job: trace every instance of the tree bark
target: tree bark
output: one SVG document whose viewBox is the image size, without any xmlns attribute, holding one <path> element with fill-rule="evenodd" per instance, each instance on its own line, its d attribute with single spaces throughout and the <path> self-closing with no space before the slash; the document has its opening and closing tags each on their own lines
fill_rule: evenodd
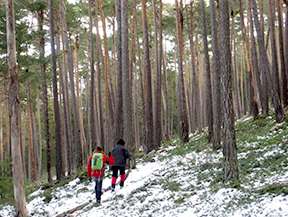
<svg viewBox="0 0 288 217">
<path fill-rule="evenodd" d="M 258 90 L 262 112 L 263 117 L 266 118 L 268 115 L 268 104 L 267 100 L 264 99 L 263 86 L 261 82 L 260 75 L 260 73 L 258 65 L 258 59 L 257 55 L 256 44 L 254 34 L 254 28 L 252 16 L 251 7 L 251 1 L 249 0 L 247 0 L 248 14 L 248 21 L 250 24 L 250 29 L 251 53 L 251 57 L 252 69 L 256 78 Z"/>
<path fill-rule="evenodd" d="M 252 2 L 252 6 L 255 24 L 257 33 L 258 44 L 260 53 L 261 63 L 264 67 L 262 68 L 265 70 L 264 73 L 267 79 L 272 98 L 274 109 L 275 110 L 276 122 L 279 123 L 283 121 L 283 111 L 282 107 L 280 103 L 280 99 L 277 91 L 272 81 L 271 80 L 270 70 L 270 66 L 264 42 L 264 35 L 260 23 L 258 19 L 258 13 L 256 4 L 255 0 L 251 0 Z"/>
<path fill-rule="evenodd" d="M 275 0 L 269 0 L 268 3 L 270 24 L 271 34 L 270 41 L 271 45 L 271 49 L 272 61 L 271 68 L 272 72 L 271 73 L 276 91 L 277 91 L 277 95 L 279 96 L 279 101 L 281 106 L 281 93 L 280 89 L 279 72 L 278 61 L 277 52 L 275 32 Z"/>
<path fill-rule="evenodd" d="M 258 119 L 259 114 L 257 113 L 259 112 L 258 107 L 256 100 L 256 92 L 254 88 L 254 82 L 252 74 L 252 70 L 250 54 L 250 48 L 248 38 L 246 32 L 246 27 L 244 23 L 244 18 L 242 6 L 242 0 L 238 0 L 239 4 L 240 18 L 240 22 L 242 31 L 242 35 L 244 42 L 245 54 L 247 66 L 248 73 L 248 77 L 249 93 L 250 93 L 248 98 L 250 103 L 249 104 L 250 109 L 248 109 L 253 116 L 254 120 Z"/>
<path fill-rule="evenodd" d="M 121 138 L 123 138 L 123 129 L 122 125 L 123 121 L 123 111 L 122 80 L 122 53 L 121 42 L 122 44 L 121 35 L 121 0 L 115 0 L 116 13 L 117 27 L 117 70 L 116 95 L 115 112 L 114 119 L 115 117 L 114 124 L 114 138 L 113 145 L 116 145 L 117 141 Z"/>
<path fill-rule="evenodd" d="M 155 1 L 157 0 L 153 0 L 153 8 L 154 28 L 154 34 L 155 34 L 154 38 L 155 42 L 154 41 L 155 51 L 155 58 L 156 66 L 155 70 L 156 74 L 156 80 L 155 101 L 155 110 L 154 137 L 154 142 L 155 148 L 159 148 L 161 144 L 162 136 L 161 112 L 162 107 L 161 98 L 161 60 L 159 54 L 161 54 L 162 55 L 158 48 L 158 31 L 157 24 L 158 10 L 158 6 L 156 9 L 156 5 Z M 162 23 L 159 22 L 159 28 L 162 27 Z M 160 42 L 160 37 L 159 40 Z"/>
<path fill-rule="evenodd" d="M 188 131 L 189 124 L 188 126 L 187 110 L 186 103 L 184 86 L 183 67 L 183 47 L 184 49 L 183 42 L 183 7 L 182 0 L 180 0 L 180 7 L 178 6 L 178 2 L 179 1 L 175 0 L 176 10 L 176 19 L 177 41 L 177 47 L 178 69 L 178 77 L 179 77 L 178 81 L 179 87 L 178 85 L 179 97 L 179 105 L 178 109 L 179 119 L 179 136 L 181 140 L 186 144 L 189 140 L 189 129 Z"/>
<path fill-rule="evenodd" d="M 284 47 L 283 30 L 283 17 L 282 2 L 281 0 L 277 0 L 277 6 L 278 22 L 279 40 L 280 59 L 281 66 L 281 70 L 280 72 L 282 80 L 281 90 L 282 96 L 282 100 L 284 107 L 287 107 L 288 105 L 288 88 L 287 90 L 288 85 L 286 71 L 287 64 L 286 66 L 285 61 Z"/>
<path fill-rule="evenodd" d="M 22 168 L 22 161 L 20 149 L 20 133 L 21 129 L 19 124 L 20 122 L 20 108 L 19 89 L 19 85 L 17 69 L 16 47 L 15 30 L 14 5 L 14 0 L 6 0 L 6 16 L 7 38 L 7 46 L 9 78 L 9 115 L 11 126 L 11 141 L 12 163 L 13 185 L 14 192 L 14 196 L 16 211 L 16 215 L 22 215 L 23 217 L 27 216 L 26 201 L 24 187 L 23 171 L 18 168 Z"/>
<path fill-rule="evenodd" d="M 229 17 L 229 4 L 228 0 L 219 1 L 219 23 L 220 41 L 219 40 L 220 47 L 220 55 L 221 69 L 222 73 L 221 75 L 223 115 L 223 168 L 224 174 L 223 181 L 233 180 L 234 181 L 239 178 L 239 173 L 237 155 L 237 151 L 235 134 L 234 121 L 234 115 L 233 104 L 232 89 L 231 66 L 231 51 L 230 40 Z"/>
<path fill-rule="evenodd" d="M 210 0 L 210 17 L 211 27 L 212 41 L 213 63 L 213 114 L 215 118 L 213 120 L 213 150 L 217 150 L 220 148 L 221 136 L 221 124 L 222 120 L 221 107 L 221 96 L 220 75 L 221 73 L 220 68 L 219 48 L 218 39 L 218 32 L 216 20 L 215 9 L 215 4 L 214 0 Z"/>
<path fill-rule="evenodd" d="M 153 140 L 153 133 L 154 131 L 153 126 L 152 97 L 151 76 L 150 53 L 149 49 L 148 28 L 147 19 L 146 4 L 147 0 L 141 0 L 142 4 L 142 15 L 143 35 L 143 41 L 144 61 L 144 66 L 146 82 L 146 103 L 145 107 L 146 123 L 146 135 L 147 153 L 153 150 L 154 145 Z"/>
<path fill-rule="evenodd" d="M 213 136 L 213 119 L 212 100 L 211 80 L 210 63 L 208 50 L 207 33 L 206 21 L 205 6 L 204 0 L 202 0 L 200 1 L 201 5 L 201 16 L 203 32 L 204 51 L 205 57 L 206 78 L 206 88 L 207 92 L 206 99 L 207 119 L 208 125 L 208 140 L 209 144 L 212 140 Z"/>
<path fill-rule="evenodd" d="M 49 16 L 50 26 L 50 33 L 51 55 L 52 75 L 53 97 L 54 114 L 55 128 L 55 135 L 56 157 L 56 170 L 57 180 L 62 180 L 64 174 L 62 164 L 62 143 L 61 124 L 60 113 L 59 109 L 58 94 L 57 80 L 56 63 L 56 56 L 54 38 L 54 11 L 53 0 L 50 0 L 49 3 L 50 12 Z"/>
<path fill-rule="evenodd" d="M 132 89 L 131 72 L 129 66 L 129 53 L 128 44 L 129 40 L 128 35 L 128 0 L 122 0 L 121 3 L 121 45 L 122 55 L 121 53 L 122 61 L 122 70 L 123 76 L 122 80 L 123 92 L 123 107 L 124 131 L 124 135 L 123 137 L 127 144 L 128 149 L 132 154 L 134 151 L 133 147 L 135 140 L 134 129 L 132 128 L 133 124 L 132 113 Z"/>
</svg>

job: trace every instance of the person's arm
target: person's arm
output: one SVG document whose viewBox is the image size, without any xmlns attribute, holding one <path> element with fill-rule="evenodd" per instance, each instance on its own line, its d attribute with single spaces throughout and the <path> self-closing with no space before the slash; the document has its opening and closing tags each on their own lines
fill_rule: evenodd
<svg viewBox="0 0 288 217">
<path fill-rule="evenodd" d="M 91 177 L 92 168 L 91 167 L 91 163 L 92 155 L 89 159 L 87 166 L 87 173 L 88 177 Z"/>
<path fill-rule="evenodd" d="M 109 151 L 109 156 L 108 158 L 105 154 L 104 157 L 106 158 L 105 162 L 108 162 L 109 165 L 113 165 L 115 163 L 115 159 L 114 158 Z"/>
<path fill-rule="evenodd" d="M 125 154 L 125 159 L 131 159 L 131 155 L 127 149 L 125 147 L 124 156 Z"/>
</svg>

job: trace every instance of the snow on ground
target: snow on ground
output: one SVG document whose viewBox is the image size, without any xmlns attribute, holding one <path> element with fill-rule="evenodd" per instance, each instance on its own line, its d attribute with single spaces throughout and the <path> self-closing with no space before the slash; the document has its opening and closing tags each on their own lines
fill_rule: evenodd
<svg viewBox="0 0 288 217">
<path fill-rule="evenodd" d="M 288 196 L 281 194 L 278 196 L 271 194 L 253 194 L 249 189 L 254 188 L 275 182 L 280 182 L 287 181 L 288 177 L 288 172 L 281 174 L 274 173 L 263 182 L 260 183 L 258 179 L 247 185 L 243 184 L 241 189 L 217 187 L 210 188 L 211 179 L 199 179 L 199 175 L 209 175 L 208 169 L 198 170 L 201 165 L 217 163 L 222 156 L 222 152 L 192 152 L 188 153 L 184 156 L 174 156 L 160 161 L 160 157 L 167 156 L 167 151 L 177 147 L 178 146 L 170 146 L 161 153 L 154 156 L 155 162 L 144 162 L 143 160 L 137 163 L 137 168 L 132 170 L 125 182 L 124 188 L 120 190 L 119 186 L 116 186 L 116 192 L 107 191 L 103 193 L 101 206 L 95 206 L 95 201 L 94 182 L 90 183 L 86 181 L 81 183 L 79 178 L 72 181 L 67 184 L 52 191 L 52 198 L 49 203 L 45 202 L 44 191 L 40 189 L 29 195 L 29 197 L 35 198 L 26 204 L 29 216 L 44 216 L 53 217 L 64 212 L 91 200 L 94 201 L 81 210 L 74 213 L 68 216 L 87 217 L 96 216 L 98 217 L 105 216 L 149 216 L 162 217 L 221 216 L 229 217 L 240 216 L 251 216 L 255 217 L 270 216 L 288 216 Z M 13 207 L 7 206 L 0 210 L 0 216 L 6 217 L 13 216 Z M 103 191 L 111 185 L 111 179 L 107 178 L 103 182 Z M 266 153 L 266 156 L 273 155 L 274 152 L 279 152 L 278 147 L 271 151 Z M 237 156 L 241 159 L 245 157 L 247 153 L 241 153 Z M 217 168 L 213 168 L 212 171 L 216 173 L 221 169 Z M 252 173 L 251 177 L 256 174 Z"/>
</svg>

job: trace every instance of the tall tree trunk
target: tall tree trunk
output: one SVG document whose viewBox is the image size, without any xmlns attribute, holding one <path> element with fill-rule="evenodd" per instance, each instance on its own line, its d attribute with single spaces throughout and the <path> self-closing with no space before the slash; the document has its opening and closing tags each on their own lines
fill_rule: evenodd
<svg viewBox="0 0 288 217">
<path fill-rule="evenodd" d="M 262 110 L 262 114 L 265 119 L 268 115 L 268 101 L 264 99 L 263 88 L 260 77 L 260 73 L 258 65 L 258 60 L 256 48 L 256 44 L 254 34 L 254 28 L 252 16 L 251 7 L 251 1 L 249 0 L 247 0 L 248 9 L 248 21 L 250 24 L 251 50 L 251 55 L 252 69 L 256 78 L 260 101 L 261 106 Z"/>
<path fill-rule="evenodd" d="M 116 145 L 117 141 L 121 138 L 123 138 L 123 129 L 122 125 L 123 121 L 123 111 L 122 80 L 122 51 L 121 42 L 122 44 L 121 35 L 121 0 L 115 0 L 116 15 L 117 25 L 118 30 L 117 31 L 117 72 L 116 93 L 115 113 L 114 117 L 115 119 L 114 122 L 114 138 L 113 145 Z"/>
<path fill-rule="evenodd" d="M 67 118 L 67 128 L 68 134 L 66 137 L 68 136 L 67 149 L 67 156 L 69 156 L 68 160 L 67 158 L 68 164 L 68 175 L 70 175 L 73 173 L 75 166 L 75 157 L 74 150 L 75 148 L 73 142 L 72 134 L 73 134 L 72 130 L 71 111 L 69 93 L 68 75 L 67 52 L 62 52 L 63 54 L 63 63 L 62 67 L 59 66 L 59 73 L 60 83 L 61 81 L 61 74 L 63 77 L 63 104 L 64 104 L 63 108 Z M 63 51 L 65 51 L 65 41 L 64 26 L 60 25 L 61 32 L 62 34 L 61 35 Z M 60 13 L 63 9 L 62 2 L 62 0 L 59 0 L 59 7 Z M 63 25 L 62 14 L 61 16 L 61 22 Z M 62 68 L 63 66 L 63 70 L 62 72 Z M 60 44 L 59 47 L 60 49 Z"/>
<path fill-rule="evenodd" d="M 152 97 L 151 76 L 151 68 L 149 47 L 148 30 L 147 18 L 146 5 L 147 0 L 141 0 L 142 4 L 142 14 L 143 34 L 143 40 L 144 60 L 144 64 L 146 83 L 146 103 L 145 107 L 146 123 L 146 136 L 147 152 L 148 152 L 152 151 L 154 146 L 153 139 L 153 131 L 154 133 L 153 126 L 153 120 L 152 101 Z"/>
<path fill-rule="evenodd" d="M 28 77 L 26 80 L 26 85 L 27 103 L 27 120 L 28 124 L 29 140 L 30 159 L 31 161 L 31 172 L 29 181 L 36 181 L 36 177 L 35 172 L 36 171 L 35 164 L 35 160 L 34 158 L 36 157 L 34 153 L 34 139 L 33 122 L 32 118 L 33 110 L 31 100 L 31 95 L 29 79 Z M 28 70 L 26 70 L 26 73 L 28 73 Z"/>
<path fill-rule="evenodd" d="M 134 152 L 133 147 L 135 139 L 134 138 L 134 133 L 132 128 L 133 124 L 132 113 L 132 104 L 131 106 L 132 98 L 132 93 L 131 89 L 132 85 L 131 80 L 131 74 L 129 66 L 129 56 L 128 41 L 129 43 L 128 34 L 128 0 L 122 0 L 121 3 L 121 34 L 122 64 L 122 70 L 123 76 L 122 80 L 123 92 L 123 108 L 124 130 L 124 140 L 127 142 L 128 146 L 128 150 L 132 153 Z"/>
<path fill-rule="evenodd" d="M 40 104 L 39 93 L 37 88 L 37 112 L 38 128 L 39 145 L 38 160 L 38 177 L 41 177 L 42 171 L 42 132 L 41 121 L 40 108 L 41 108 Z"/>
<path fill-rule="evenodd" d="M 156 5 L 155 1 L 157 0 L 153 0 L 153 8 L 154 28 L 155 51 L 156 73 L 156 81 L 155 102 L 155 111 L 154 138 L 154 142 L 155 148 L 159 148 L 161 143 L 162 137 L 161 113 L 162 106 L 161 103 L 161 60 L 159 54 L 160 53 L 162 55 L 160 51 L 159 53 L 158 47 L 158 30 L 157 26 L 158 6 L 156 9 Z M 162 26 L 162 23 L 159 23 L 159 26 Z"/>
<path fill-rule="evenodd" d="M 254 88 L 254 82 L 252 74 L 252 70 L 250 54 L 250 48 L 248 38 L 246 32 L 246 27 L 244 23 L 244 18 L 242 6 L 242 1 L 240 0 L 238 0 L 239 4 L 240 16 L 240 20 L 242 32 L 242 36 L 244 41 L 245 54 L 247 66 L 248 74 L 249 78 L 248 76 L 249 93 L 250 92 L 248 99 L 250 103 L 249 104 L 250 109 L 248 109 L 253 116 L 254 120 L 258 119 L 258 111 L 259 113 L 258 106 L 256 100 L 256 92 Z"/>
<path fill-rule="evenodd" d="M 286 0 L 285 1 L 286 8 L 285 13 L 285 41 L 284 45 L 285 45 L 284 49 L 285 53 L 284 52 L 285 57 L 284 60 L 285 58 L 285 63 L 288 63 L 288 1 Z M 288 64 L 285 68 L 285 72 L 287 80 L 288 80 Z M 288 89 L 288 84 L 287 87 Z M 285 107 L 285 104 L 284 105 Z M 286 106 L 287 108 L 287 105 Z"/>
<path fill-rule="evenodd" d="M 275 0 L 269 0 L 268 3 L 270 24 L 271 34 L 270 41 L 271 45 L 271 49 L 272 61 L 271 68 L 272 72 L 271 73 L 276 91 L 279 97 L 280 107 L 281 105 L 281 93 L 280 89 L 279 72 L 278 61 L 277 52 L 275 32 Z"/>
<path fill-rule="evenodd" d="M 39 36 L 39 43 L 40 63 L 41 74 L 42 92 L 42 97 L 43 107 L 44 115 L 43 113 L 44 118 L 46 142 L 46 150 L 50 149 L 49 136 L 50 138 L 49 129 L 49 124 L 48 105 L 47 94 L 46 73 L 46 64 L 44 63 L 45 47 L 45 41 L 43 33 L 42 35 L 43 30 L 44 18 L 44 11 L 42 10 L 38 10 L 37 13 L 38 25 L 38 29 L 40 33 Z M 39 122 L 38 121 L 39 129 L 40 148 L 41 156 L 40 155 L 39 158 L 40 159 L 42 158 L 42 139 L 41 128 L 40 113 L 39 115 L 40 109 L 40 105 L 37 106 L 38 110 Z M 51 183 L 52 181 L 51 168 L 51 164 L 48 169 L 48 166 L 47 168 L 48 178 L 48 182 Z M 39 160 L 38 165 L 39 169 L 38 170 L 38 174 L 41 178 L 41 167 L 42 161 L 43 160 Z M 52 156 L 48 156 L 48 152 L 46 152 L 47 156 L 47 163 L 49 158 L 50 160 Z M 46 125 L 46 121 L 48 121 L 48 125 Z M 38 101 L 37 99 L 37 103 L 41 103 Z"/>
<path fill-rule="evenodd" d="M 192 89 L 196 87 L 193 84 L 194 75 L 196 74 L 195 56 L 194 41 L 193 42 L 194 34 L 194 14 L 196 10 L 193 11 L 193 2 L 191 2 L 190 5 L 190 18 L 187 22 L 189 34 L 190 49 L 191 55 L 192 73 L 192 82 L 189 83 L 191 84 L 190 87 L 191 89 L 189 90 L 190 100 L 190 108 L 189 115 L 191 116 L 190 119 L 191 123 L 189 123 L 190 127 L 190 132 L 195 132 L 196 128 L 195 106 L 195 91 Z"/>
<path fill-rule="evenodd" d="M 212 140 L 213 136 L 213 119 L 212 100 L 211 81 L 210 63 L 208 49 L 207 35 L 206 24 L 206 20 L 205 7 L 204 0 L 202 0 L 200 1 L 201 5 L 201 16 L 203 32 L 204 52 L 205 56 L 206 76 L 206 87 L 207 93 L 206 97 L 207 109 L 208 132 L 208 140 L 209 144 Z"/>
<path fill-rule="evenodd" d="M 137 32 L 137 24 L 136 26 L 137 17 L 136 8 L 133 8 L 133 14 L 132 29 L 131 33 L 132 37 L 131 44 L 131 56 L 132 60 L 131 63 L 132 81 L 132 85 L 133 109 L 134 130 L 135 138 L 135 143 L 134 148 L 135 146 L 135 151 L 138 151 L 140 146 L 140 142 L 139 123 L 138 99 L 137 82 L 137 77 L 136 57 L 136 53 L 133 51 L 136 50 L 135 31 L 136 30 Z"/>
<path fill-rule="evenodd" d="M 91 1 L 93 0 L 90 0 L 88 1 L 89 5 L 89 23 L 90 43 L 90 55 L 91 61 L 90 59 L 91 65 L 90 64 L 91 70 L 91 75 L 90 94 L 90 111 L 91 131 L 91 145 L 93 150 L 96 149 L 96 126 L 95 113 L 96 108 L 94 107 L 95 91 L 95 77 L 94 58 L 94 44 L 92 28 L 93 28 L 92 10 Z"/>
<path fill-rule="evenodd" d="M 22 167 L 22 161 L 20 149 L 20 133 L 21 129 L 19 124 L 20 122 L 20 110 L 19 89 L 19 85 L 17 69 L 16 47 L 15 30 L 14 5 L 14 0 L 6 0 L 6 16 L 7 38 L 7 44 L 9 79 L 9 115 L 11 126 L 11 141 L 12 163 L 13 185 L 14 192 L 14 196 L 16 211 L 16 216 L 27 216 L 26 203 L 23 174 Z"/>
<path fill-rule="evenodd" d="M 106 25 L 104 12 L 102 6 L 103 8 L 103 2 L 102 0 L 98 0 L 99 10 L 100 8 L 100 14 L 103 28 L 103 32 L 104 50 L 105 53 L 104 58 L 104 63 L 103 67 L 105 84 L 105 144 L 104 149 L 108 146 L 108 142 L 109 136 L 108 137 L 109 129 L 108 131 L 109 127 L 108 106 L 108 95 L 109 91 L 108 80 L 108 46 L 106 34 Z M 128 67 L 128 66 L 129 65 L 125 66 Z M 122 10 L 122 7 L 121 8 Z M 122 11 L 121 12 L 122 14 Z M 122 19 L 122 16 L 121 17 Z"/>
<path fill-rule="evenodd" d="M 95 17 L 96 37 L 96 52 L 97 72 L 97 82 L 98 80 L 97 89 L 98 95 L 96 96 L 97 98 L 97 103 L 95 100 L 95 104 L 98 105 L 98 113 L 97 111 L 98 116 L 98 120 L 97 124 L 99 127 L 99 133 L 98 133 L 100 138 L 99 140 L 100 144 L 98 145 L 102 145 L 105 144 L 105 138 L 103 126 L 104 124 L 103 117 L 102 100 L 102 96 L 101 91 L 102 93 L 101 82 L 101 78 L 100 59 L 100 55 L 102 55 L 101 46 L 100 47 L 101 43 L 99 32 L 98 21 L 98 0 L 95 0 Z"/>
<path fill-rule="evenodd" d="M 219 40 L 220 48 L 220 53 L 221 71 L 222 71 L 221 75 L 223 110 L 223 167 L 224 175 L 223 180 L 226 181 L 231 180 L 235 181 L 239 177 L 239 173 L 237 155 L 237 151 L 235 134 L 234 121 L 234 115 L 233 104 L 232 89 L 231 66 L 231 53 L 230 40 L 229 17 L 229 4 L 228 0 L 219 1 L 219 22 L 220 42 Z"/>
<path fill-rule="evenodd" d="M 146 142 L 146 126 L 147 126 L 146 122 L 145 103 L 145 92 L 144 88 L 145 78 L 143 78 L 142 67 L 142 59 L 140 51 L 140 47 L 138 31 L 137 26 L 138 26 L 137 19 L 134 19 L 135 21 L 136 43 L 137 41 L 138 59 L 139 73 L 140 83 L 140 89 L 142 105 L 142 121 L 143 119 L 142 128 L 142 138 L 144 145 Z M 137 8 L 137 4 L 136 0 L 134 0 L 134 5 L 133 10 L 135 14 L 137 13 L 136 8 Z"/>
<path fill-rule="evenodd" d="M 49 4 L 50 12 L 49 16 L 50 26 L 50 33 L 51 55 L 52 74 L 53 96 L 53 105 L 54 111 L 55 131 L 55 135 L 56 157 L 56 170 L 57 180 L 61 180 L 63 177 L 62 156 L 62 142 L 61 125 L 61 121 L 59 108 L 58 95 L 57 79 L 56 64 L 56 56 L 54 38 L 54 11 L 53 0 L 50 0 Z"/>
<path fill-rule="evenodd" d="M 0 100 L 0 162 L 3 162 L 4 160 L 4 156 L 3 141 L 3 97 L 1 97 Z M 23 168 L 25 168 L 24 166 Z"/>
<path fill-rule="evenodd" d="M 185 143 L 189 141 L 189 136 L 187 112 L 186 102 L 185 95 L 184 87 L 183 66 L 183 47 L 184 49 L 183 42 L 183 7 L 182 0 L 180 0 L 180 7 L 178 6 L 178 2 L 179 1 L 175 0 L 176 10 L 176 19 L 177 41 L 177 46 L 178 68 L 178 72 L 179 80 L 178 78 L 179 87 L 178 85 L 179 97 L 179 102 L 180 108 L 178 108 L 179 112 L 179 135 L 181 140 Z"/>
<path fill-rule="evenodd" d="M 213 63 L 213 113 L 214 117 L 213 122 L 213 150 L 217 150 L 220 149 L 221 135 L 221 125 L 222 121 L 221 106 L 221 96 L 220 75 L 221 74 L 220 67 L 219 49 L 218 38 L 218 32 L 216 20 L 215 9 L 215 4 L 214 0 L 210 0 L 210 17 L 211 27 L 212 41 Z"/>
<path fill-rule="evenodd" d="M 261 56 L 260 46 L 258 44 L 258 51 L 260 58 L 261 70 L 263 86 L 263 97 L 265 105 L 267 105 L 267 111 L 265 111 L 267 114 L 268 117 L 269 109 L 269 88 L 268 79 L 265 73 L 265 63 L 262 63 Z M 261 34 L 261 39 L 263 36 L 263 41 L 264 39 L 264 13 L 263 4 L 263 0 L 258 0 L 259 6 L 259 12 L 260 16 L 259 23 L 259 34 Z M 269 34 L 270 30 L 270 26 L 269 24 L 267 39 L 266 45 L 268 45 Z M 255 20 L 254 23 L 257 32 L 257 28 L 255 22 Z M 257 33 L 257 41 L 258 39 L 258 31 Z M 251 9 L 252 7 L 252 2 L 251 4 Z M 252 15 L 253 13 L 253 8 L 252 10 Z M 263 112 L 263 116 L 265 116 L 264 114 Z M 267 46 L 266 49 L 267 51 Z"/>
<path fill-rule="evenodd" d="M 68 119 L 69 121 L 69 113 L 67 109 L 68 105 L 68 93 L 64 79 L 62 67 L 60 44 L 60 36 L 58 33 L 56 36 L 56 44 L 57 48 L 56 50 L 56 54 L 58 57 L 58 64 L 59 84 L 61 92 L 60 97 L 62 100 L 63 98 L 63 112 L 61 113 L 61 117 L 63 117 L 63 124 L 62 128 L 64 136 L 62 148 L 62 152 L 63 166 L 65 173 L 67 170 L 68 176 L 72 176 L 71 175 L 73 168 L 73 159 L 74 159 L 71 148 L 72 148 L 72 140 L 71 129 Z M 61 103 L 60 105 L 59 104 L 61 110 Z M 62 98 L 61 96 L 62 93 Z"/>
<path fill-rule="evenodd" d="M 8 83 L 6 84 L 5 85 L 5 91 L 6 89 L 5 94 L 6 92 L 5 97 L 5 106 L 6 122 L 6 131 L 7 147 L 7 156 L 8 154 L 10 158 L 11 156 L 11 140 L 10 142 L 11 134 L 10 130 L 11 128 L 10 124 L 9 111 L 9 87 Z"/>
<path fill-rule="evenodd" d="M 63 32 L 64 38 L 64 49 L 66 53 L 65 58 L 66 56 L 66 63 L 68 64 L 68 68 L 70 84 L 70 88 L 72 103 L 72 109 L 74 120 L 74 140 L 75 148 L 76 166 L 77 170 L 81 170 L 82 168 L 82 153 L 80 135 L 81 130 L 80 132 L 79 116 L 78 107 L 75 94 L 75 86 L 74 79 L 73 66 L 72 59 L 73 61 L 71 50 L 69 43 L 68 35 L 65 12 L 64 9 L 64 5 L 63 0 L 62 0 L 60 6 L 61 4 L 61 9 L 60 7 L 62 20 L 63 29 L 64 33 Z"/>
<path fill-rule="evenodd" d="M 264 35 L 260 23 L 258 19 L 258 13 L 256 4 L 255 0 L 251 0 L 252 2 L 252 6 L 254 18 L 255 26 L 256 26 L 257 36 L 260 56 L 261 60 L 261 64 L 263 64 L 264 73 L 267 79 L 271 93 L 274 109 L 275 110 L 276 122 L 279 123 L 283 121 L 283 111 L 282 107 L 280 103 L 280 99 L 277 91 L 272 81 L 271 80 L 270 70 L 270 66 L 264 42 Z"/>
<path fill-rule="evenodd" d="M 287 107 L 288 105 L 288 91 L 287 87 L 288 83 L 287 80 L 286 69 L 287 65 L 285 63 L 284 45 L 283 32 L 283 17 L 282 2 L 281 0 L 277 0 L 277 6 L 278 22 L 279 40 L 280 59 L 281 67 L 281 71 L 282 85 L 281 87 L 282 99 L 284 107 Z"/>
</svg>

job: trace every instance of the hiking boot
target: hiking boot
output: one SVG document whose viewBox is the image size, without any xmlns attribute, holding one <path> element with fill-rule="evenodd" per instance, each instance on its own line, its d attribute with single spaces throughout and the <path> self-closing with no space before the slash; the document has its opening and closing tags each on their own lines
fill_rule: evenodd
<svg viewBox="0 0 288 217">
<path fill-rule="evenodd" d="M 125 186 L 120 186 L 120 190 L 121 189 Z"/>
<path fill-rule="evenodd" d="M 95 200 L 97 201 L 95 202 L 100 204 L 102 202 L 99 200 Z"/>
<path fill-rule="evenodd" d="M 111 188 L 112 193 L 115 192 L 115 188 Z"/>
</svg>

